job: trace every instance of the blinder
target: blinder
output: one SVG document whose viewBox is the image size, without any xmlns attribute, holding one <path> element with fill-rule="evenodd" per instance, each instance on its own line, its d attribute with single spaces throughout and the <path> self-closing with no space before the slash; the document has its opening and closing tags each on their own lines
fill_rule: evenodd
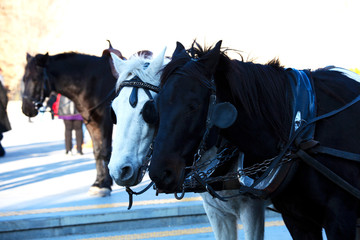
<svg viewBox="0 0 360 240">
<path fill-rule="evenodd" d="M 216 103 L 213 108 L 214 108 L 210 119 L 211 123 L 209 124 L 216 126 L 220 128 L 227 128 L 231 126 L 235 121 L 237 117 L 237 111 L 235 107 L 231 103 L 227 102 L 223 102 L 221 103 Z"/>
<path fill-rule="evenodd" d="M 112 123 L 115 125 L 117 124 L 117 120 L 116 115 L 114 110 L 110 105 L 110 115 Z"/>
<path fill-rule="evenodd" d="M 154 100 L 150 92 L 151 91 L 153 91 L 157 93 L 159 92 L 159 87 L 153 85 L 142 81 L 138 76 L 134 76 L 131 80 L 127 80 L 122 82 L 120 85 L 120 91 L 119 89 L 118 95 L 119 95 L 122 88 L 125 87 L 131 87 L 133 88 L 130 95 L 129 100 L 129 104 L 134 108 L 136 107 L 138 100 L 138 88 L 142 88 L 143 89 L 150 100 L 144 104 L 143 109 L 142 108 L 141 113 L 144 117 L 144 111 L 146 116 L 144 119 L 145 121 L 146 122 L 152 124 L 152 122 L 156 123 L 157 121 L 157 112 L 155 107 Z M 110 105 L 110 114 L 113 124 L 117 123 L 116 115 L 114 110 Z M 152 117 L 149 115 L 153 113 Z"/>
<path fill-rule="evenodd" d="M 158 122 L 159 118 L 158 112 L 156 107 L 154 99 L 151 99 L 145 103 L 142 110 L 141 109 L 141 113 L 145 122 L 152 125 L 156 124 Z"/>
</svg>

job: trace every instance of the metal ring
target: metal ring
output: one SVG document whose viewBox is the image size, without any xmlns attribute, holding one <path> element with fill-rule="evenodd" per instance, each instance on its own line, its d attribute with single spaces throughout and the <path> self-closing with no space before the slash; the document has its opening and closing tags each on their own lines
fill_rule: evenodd
<svg viewBox="0 0 360 240">
<path fill-rule="evenodd" d="M 177 200 L 180 200 L 184 197 L 185 193 L 185 189 L 186 188 L 182 187 L 182 191 L 180 196 L 176 195 L 179 193 L 175 192 L 174 195 Z"/>
</svg>

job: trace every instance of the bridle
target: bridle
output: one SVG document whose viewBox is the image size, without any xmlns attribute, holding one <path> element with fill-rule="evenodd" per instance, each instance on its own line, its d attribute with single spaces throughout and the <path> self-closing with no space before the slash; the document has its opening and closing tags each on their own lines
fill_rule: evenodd
<svg viewBox="0 0 360 240">
<path fill-rule="evenodd" d="M 47 73 L 47 71 L 45 67 L 43 67 L 43 71 L 42 86 L 40 90 L 40 98 L 38 99 L 36 99 L 32 97 L 27 95 L 28 94 L 23 93 L 22 96 L 25 99 L 29 99 L 35 107 L 35 109 L 39 111 L 39 110 L 43 105 L 45 98 L 49 96 L 51 91 L 52 91 L 52 85 L 50 81 L 50 79 Z"/>
<path fill-rule="evenodd" d="M 185 170 L 190 170 L 190 171 L 185 178 L 185 180 L 181 188 L 181 192 L 174 192 L 175 199 L 181 200 L 185 196 L 185 192 L 191 191 L 195 188 L 200 184 L 203 188 L 215 198 L 224 199 L 219 195 L 215 191 L 204 179 L 208 177 L 203 174 L 199 174 L 199 165 L 202 165 L 201 160 L 204 154 L 208 149 L 206 149 L 207 141 L 209 137 L 210 132 L 213 127 L 212 121 L 213 111 L 217 102 L 216 91 L 216 87 L 214 77 L 213 75 L 210 80 L 210 81 L 204 78 L 198 79 L 201 84 L 205 87 L 209 89 L 210 92 L 208 108 L 206 120 L 206 125 L 205 130 L 202 137 L 197 149 L 193 157 L 193 162 L 192 166 L 186 167 L 185 166 Z M 227 156 L 227 159 L 231 158 L 235 153 L 235 151 L 231 156 L 227 153 L 221 156 Z M 173 73 L 176 74 L 183 75 L 187 76 L 187 74 L 180 71 Z M 217 137 L 219 142 L 220 135 L 218 135 Z M 188 181 L 192 182 L 189 185 Z M 226 152 L 224 150 L 222 153 Z M 217 160 L 218 158 L 213 159 Z"/>
<path fill-rule="evenodd" d="M 151 102 L 154 100 L 150 92 L 151 91 L 159 93 L 160 89 L 159 87 L 143 81 L 137 76 L 134 76 L 132 79 L 123 81 L 120 85 L 117 95 L 118 97 L 123 87 L 129 87 L 133 88 L 131 93 L 129 97 L 129 104 L 134 108 L 136 107 L 138 100 L 138 96 L 137 96 L 139 88 L 143 89 Z M 150 165 L 150 161 L 153 150 L 153 143 L 151 143 L 148 150 L 146 155 L 143 160 L 142 164 L 140 165 L 137 182 L 140 182 L 143 178 Z M 126 191 L 129 196 L 129 203 L 128 210 L 131 209 L 133 202 L 133 195 L 139 195 L 145 192 L 155 184 L 151 181 L 144 189 L 138 192 L 134 192 L 130 187 L 126 186 Z"/>
<path fill-rule="evenodd" d="M 183 184 L 182 184 L 180 196 L 175 191 L 174 195 L 176 199 L 181 200 L 185 196 L 185 192 L 192 191 L 200 186 L 213 197 L 221 200 L 226 201 L 224 197 L 220 196 L 206 181 L 210 176 L 216 169 L 216 167 L 232 158 L 234 155 L 238 154 L 238 149 L 232 149 L 230 155 L 228 149 L 233 147 L 225 146 L 215 158 L 211 160 L 206 160 L 208 165 L 214 165 L 214 162 L 216 162 L 215 166 L 211 169 L 207 168 L 207 173 L 198 170 L 205 164 L 201 161 L 205 152 L 210 149 L 206 149 L 206 144 L 209 137 L 210 132 L 213 127 L 212 121 L 213 111 L 217 102 L 216 91 L 216 87 L 215 83 L 214 76 L 212 76 L 210 81 L 203 79 L 199 79 L 200 83 L 205 87 L 209 89 L 210 93 L 207 116 L 206 119 L 206 125 L 204 133 L 198 146 L 197 150 L 194 155 L 193 160 L 192 166 L 186 167 L 184 168 L 190 171 L 187 175 Z M 221 142 L 221 138 L 219 133 L 217 137 L 217 142 Z M 222 163 L 219 162 L 220 158 Z"/>
</svg>

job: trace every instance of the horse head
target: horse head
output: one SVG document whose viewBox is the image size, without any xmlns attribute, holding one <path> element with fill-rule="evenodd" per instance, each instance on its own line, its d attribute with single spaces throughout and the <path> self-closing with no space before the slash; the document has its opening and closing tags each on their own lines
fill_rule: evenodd
<svg viewBox="0 0 360 240">
<path fill-rule="evenodd" d="M 109 165 L 110 174 L 117 184 L 123 186 L 133 186 L 141 182 L 143 176 L 142 171 L 147 168 L 145 161 L 147 153 L 153 138 L 155 127 L 146 123 L 142 116 L 142 110 L 145 103 L 150 99 L 155 98 L 155 93 L 151 86 L 158 88 L 160 81 L 160 72 L 167 60 L 164 57 L 166 47 L 157 57 L 153 58 L 151 52 L 147 51 L 141 51 L 134 55 L 128 60 L 124 60 L 111 53 L 115 69 L 119 77 L 116 86 L 118 94 L 112 103 L 112 107 L 113 115 L 116 119 L 116 127 L 113 144 L 113 149 Z M 145 87 L 150 85 L 150 88 Z"/>
<path fill-rule="evenodd" d="M 234 121 L 226 122 L 226 109 L 213 101 L 212 113 L 208 115 L 208 110 L 211 97 L 213 95 L 215 86 L 212 80 L 219 59 L 221 42 L 218 42 L 214 48 L 206 52 L 202 51 L 195 51 L 194 46 L 191 50 L 186 51 L 182 44 L 178 43 L 176 49 L 173 54 L 171 62 L 165 67 L 161 79 L 161 90 L 156 99 L 155 109 L 157 109 L 158 127 L 154 143 L 153 153 L 149 170 L 150 177 L 155 183 L 159 191 L 164 192 L 169 192 L 180 191 L 186 175 L 186 168 L 192 165 L 194 156 L 202 140 L 207 127 L 211 128 L 213 126 L 226 127 Z M 211 119 L 207 125 L 207 116 Z"/>
<path fill-rule="evenodd" d="M 38 108 L 41 107 L 45 97 L 49 96 L 50 92 L 50 85 L 48 77 L 46 71 L 46 67 L 48 63 L 49 56 L 47 52 L 45 55 L 41 54 L 38 54 L 34 57 L 27 53 L 27 63 L 25 67 L 25 72 L 22 81 L 22 110 L 25 115 L 29 117 L 35 117 L 38 113 Z"/>
</svg>

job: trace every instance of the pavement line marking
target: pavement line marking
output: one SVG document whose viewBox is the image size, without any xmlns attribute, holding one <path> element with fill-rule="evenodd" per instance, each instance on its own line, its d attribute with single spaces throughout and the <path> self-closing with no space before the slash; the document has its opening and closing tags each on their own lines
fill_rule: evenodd
<svg viewBox="0 0 360 240">
<path fill-rule="evenodd" d="M 63 212 L 75 211 L 86 210 L 97 209 L 110 208 L 127 207 L 129 203 L 125 202 L 121 202 L 119 203 L 104 204 L 94 205 L 76 206 L 70 207 L 63 207 L 43 209 L 24 210 L 18 211 L 0 212 L 0 217 L 17 216 L 23 215 L 38 214 L 48 213 Z M 135 201 L 132 206 L 141 206 L 161 204 L 165 204 L 183 202 L 202 201 L 202 197 L 191 197 L 189 198 L 183 198 L 182 200 L 172 199 L 149 200 L 139 201 Z"/>
<path fill-rule="evenodd" d="M 185 235 L 189 235 L 207 233 L 213 232 L 212 227 L 203 227 L 201 228 L 196 228 L 182 229 L 166 231 L 152 232 L 133 234 L 129 234 L 113 236 L 102 237 L 90 238 L 80 239 L 83 240 L 132 240 L 145 239 L 152 238 L 169 237 Z M 284 222 L 282 221 L 268 221 L 270 222 L 265 222 L 265 227 L 284 226 Z M 237 227 L 239 230 L 243 229 L 243 225 L 238 223 Z"/>
</svg>

